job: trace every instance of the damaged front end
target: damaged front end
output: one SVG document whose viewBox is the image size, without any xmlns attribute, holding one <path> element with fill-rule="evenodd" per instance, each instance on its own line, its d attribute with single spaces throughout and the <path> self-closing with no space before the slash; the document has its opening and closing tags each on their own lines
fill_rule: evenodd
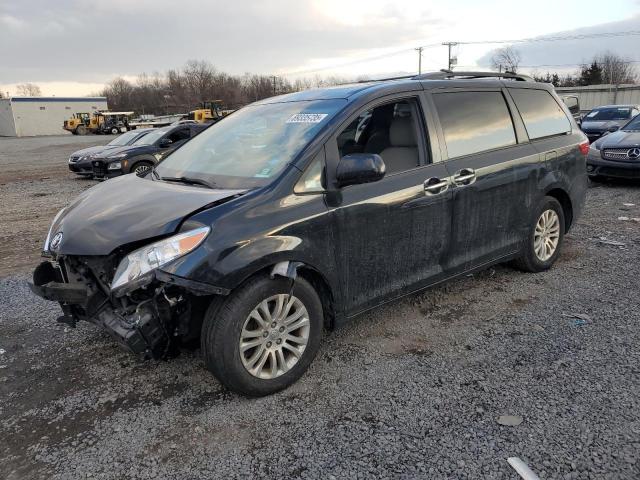
<svg viewBox="0 0 640 480">
<path fill-rule="evenodd" d="M 204 237 L 188 244 L 184 252 L 180 250 L 181 242 L 184 248 L 185 238 L 189 241 L 188 232 L 151 244 L 127 254 L 119 253 L 103 256 L 52 255 L 52 260 L 43 262 L 35 269 L 30 289 L 40 297 L 61 303 L 63 314 L 58 320 L 74 327 L 78 321 L 85 320 L 102 327 L 125 349 L 144 358 L 163 358 L 173 354 L 181 342 L 197 338 L 199 331 L 198 319 L 209 295 L 229 293 L 222 289 L 172 275 L 159 269 L 161 265 L 181 256 L 196 247 Z"/>
</svg>

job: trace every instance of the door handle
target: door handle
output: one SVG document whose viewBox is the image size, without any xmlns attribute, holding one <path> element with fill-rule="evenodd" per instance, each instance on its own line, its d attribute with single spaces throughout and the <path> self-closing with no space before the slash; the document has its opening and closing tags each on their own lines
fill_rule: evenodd
<svg viewBox="0 0 640 480">
<path fill-rule="evenodd" d="M 424 182 L 424 189 L 426 193 L 431 195 L 441 193 L 447 190 L 449 184 L 447 180 L 442 180 L 436 177 L 431 177 Z"/>
<path fill-rule="evenodd" d="M 456 185 L 468 185 L 472 183 L 476 180 L 476 174 L 474 170 L 470 168 L 464 168 L 456 172 L 453 176 L 453 180 Z"/>
</svg>

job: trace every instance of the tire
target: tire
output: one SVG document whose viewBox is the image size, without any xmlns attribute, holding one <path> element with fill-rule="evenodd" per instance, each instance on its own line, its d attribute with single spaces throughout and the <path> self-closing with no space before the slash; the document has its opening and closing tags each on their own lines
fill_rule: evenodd
<svg viewBox="0 0 640 480">
<path fill-rule="evenodd" d="M 139 176 L 143 176 L 145 174 L 153 167 L 153 163 L 149 161 L 139 161 L 132 166 L 129 173 L 133 173 Z"/>
<path fill-rule="evenodd" d="M 120 133 L 120 131 L 117 127 L 113 127 L 110 129 L 110 133 L 113 135 L 116 135 Z"/>
<path fill-rule="evenodd" d="M 265 274 L 253 278 L 235 291 L 221 303 L 214 300 L 204 317 L 201 339 L 201 347 L 206 366 L 225 387 L 234 392 L 253 397 L 265 396 L 286 388 L 298 380 L 308 368 L 317 353 L 321 341 L 323 325 L 323 312 L 321 302 L 315 290 L 305 279 L 298 277 L 291 292 L 292 307 L 284 315 L 276 316 L 276 328 L 271 328 L 272 323 L 264 327 L 255 319 L 255 313 L 266 300 L 271 300 L 265 305 L 273 314 L 278 308 L 278 299 L 282 298 L 281 304 L 286 306 L 292 280 L 282 277 L 271 278 Z M 285 331 L 280 335 L 299 339 L 293 342 L 278 335 L 288 319 L 291 336 Z M 241 351 L 241 342 L 257 342 L 256 346 Z M 252 333 L 247 340 L 241 340 L 247 333 Z M 264 323 L 266 315 L 259 313 Z M 293 354 L 292 346 L 296 349 L 298 355 Z M 301 340 L 306 338 L 306 345 L 302 345 Z M 297 319 L 289 320 L 300 314 Z"/>
<path fill-rule="evenodd" d="M 77 135 L 85 135 L 87 134 L 87 130 L 85 126 L 83 125 L 81 125 L 77 127 L 75 131 Z"/>
<path fill-rule="evenodd" d="M 547 270 L 554 264 L 560 254 L 563 243 L 565 231 L 565 218 L 563 209 L 560 203 L 553 197 L 546 196 L 539 204 L 532 219 L 522 256 L 513 262 L 514 266 L 521 270 L 529 272 L 539 272 Z M 553 244 L 554 237 L 556 242 L 554 248 L 545 248 L 546 242 L 542 239 L 542 249 L 535 249 L 541 244 L 536 242 L 536 238 L 545 238 L 545 234 L 536 234 L 536 230 L 549 233 L 546 237 Z M 547 224 L 546 230 L 540 226 Z M 546 216 L 546 222 L 542 217 L 544 213 Z"/>
</svg>

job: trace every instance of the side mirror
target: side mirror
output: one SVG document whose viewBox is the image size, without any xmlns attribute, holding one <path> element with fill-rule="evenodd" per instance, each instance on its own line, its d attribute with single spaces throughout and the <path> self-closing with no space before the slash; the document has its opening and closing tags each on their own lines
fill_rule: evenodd
<svg viewBox="0 0 640 480">
<path fill-rule="evenodd" d="M 337 166 L 336 177 L 338 183 L 340 187 L 351 185 L 374 182 L 383 178 L 386 172 L 386 168 L 383 160 L 380 155 L 367 153 L 353 153 L 345 156 L 341 158 Z"/>
<path fill-rule="evenodd" d="M 165 138 L 160 141 L 159 145 L 161 148 L 165 148 L 170 146 L 173 142 L 172 140 L 168 138 Z"/>
<path fill-rule="evenodd" d="M 618 131 L 620 128 L 621 127 L 617 125 L 613 125 L 608 128 L 608 132 L 612 132 L 611 133 Z"/>
</svg>

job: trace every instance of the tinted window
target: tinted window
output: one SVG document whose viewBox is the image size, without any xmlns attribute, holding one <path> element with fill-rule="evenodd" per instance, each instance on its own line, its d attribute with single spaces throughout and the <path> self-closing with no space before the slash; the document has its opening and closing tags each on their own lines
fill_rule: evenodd
<svg viewBox="0 0 640 480">
<path fill-rule="evenodd" d="M 571 125 L 566 115 L 550 93 L 544 90 L 522 89 L 511 89 L 510 92 L 515 102 L 524 122 L 528 134 L 530 139 L 534 139 L 552 135 L 563 134 L 571 130 Z"/>
<path fill-rule="evenodd" d="M 504 97 L 501 92 L 456 92 L 434 94 L 433 97 L 443 130 L 449 158 L 457 157 L 507 146 L 516 144 L 516 139 L 512 122 Z"/>
<path fill-rule="evenodd" d="M 385 163 L 387 175 L 416 168 L 420 163 L 420 153 L 416 133 L 421 126 L 421 122 L 417 120 L 419 109 L 414 99 L 405 99 L 380 105 L 362 112 L 337 137 L 338 148 L 341 157 L 347 155 L 357 153 L 372 153 L 380 155 Z"/>
</svg>

